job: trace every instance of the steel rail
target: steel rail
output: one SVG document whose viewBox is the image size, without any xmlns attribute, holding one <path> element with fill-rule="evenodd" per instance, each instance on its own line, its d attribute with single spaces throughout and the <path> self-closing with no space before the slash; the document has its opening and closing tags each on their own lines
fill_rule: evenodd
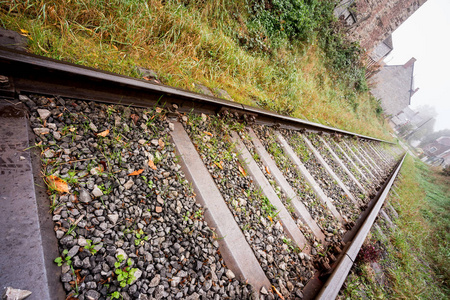
<svg viewBox="0 0 450 300">
<path fill-rule="evenodd" d="M 315 299 L 324 300 L 335 299 L 337 296 L 342 286 L 345 281 L 350 270 L 354 263 L 358 253 L 365 239 L 376 219 L 380 210 L 381 209 L 390 190 L 404 161 L 406 153 L 398 163 L 397 166 L 382 190 L 378 193 L 378 197 L 374 206 L 358 231 L 355 237 L 353 238 L 333 272 Z"/>
<path fill-rule="evenodd" d="M 178 111 L 187 112 L 194 110 L 199 113 L 216 113 L 225 109 L 244 115 L 245 114 L 255 116 L 258 123 L 271 124 L 277 123 L 284 127 L 314 131 L 320 131 L 332 134 L 341 134 L 346 136 L 392 144 L 394 143 L 300 119 L 282 115 L 262 109 L 181 89 L 153 83 L 147 81 L 90 68 L 6 48 L 0 46 L 0 75 L 9 76 L 11 83 L 11 88 L 15 94 L 24 92 L 63 96 L 72 98 L 143 107 L 151 107 L 157 103 L 169 105 L 178 104 Z"/>
</svg>

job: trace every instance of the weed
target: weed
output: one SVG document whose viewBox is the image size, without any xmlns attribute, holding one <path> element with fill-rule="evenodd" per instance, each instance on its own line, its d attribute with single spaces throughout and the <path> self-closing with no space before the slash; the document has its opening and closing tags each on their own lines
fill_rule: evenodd
<svg viewBox="0 0 450 300">
<path fill-rule="evenodd" d="M 98 251 L 95 248 L 96 244 L 94 243 L 93 245 L 92 240 L 88 239 L 86 240 L 87 244 L 87 245 L 84 246 L 85 249 L 89 251 L 92 255 L 96 253 Z"/>
<path fill-rule="evenodd" d="M 130 284 L 136 279 L 134 275 L 137 270 L 137 268 L 131 268 L 133 262 L 130 257 L 126 262 L 125 266 L 121 267 L 124 260 L 124 259 L 123 255 L 118 255 L 117 260 L 114 265 L 115 269 L 114 273 L 117 275 L 117 279 L 119 283 L 120 287 L 124 288 L 126 285 Z"/>
<path fill-rule="evenodd" d="M 146 236 L 143 231 L 142 229 L 138 229 L 140 230 L 136 230 L 135 235 L 135 246 L 143 245 L 144 243 L 144 241 L 148 241 L 149 240 L 149 236 Z"/>
</svg>

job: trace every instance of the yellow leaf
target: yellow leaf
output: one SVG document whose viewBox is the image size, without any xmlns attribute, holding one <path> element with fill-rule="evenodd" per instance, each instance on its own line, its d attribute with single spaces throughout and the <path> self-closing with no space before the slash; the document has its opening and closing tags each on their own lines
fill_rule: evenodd
<svg viewBox="0 0 450 300">
<path fill-rule="evenodd" d="M 151 159 L 149 159 L 148 164 L 148 165 L 151 169 L 156 170 L 157 168 L 154 163 Z"/>
<path fill-rule="evenodd" d="M 165 144 L 164 143 L 162 139 L 160 138 L 158 141 L 159 147 L 160 145 L 161 150 L 164 149 Z"/>
<path fill-rule="evenodd" d="M 106 137 L 109 133 L 109 129 L 106 129 L 106 130 L 98 134 L 98 136 Z"/>
<path fill-rule="evenodd" d="M 271 223 L 273 223 L 273 219 L 269 214 L 268 219 L 269 219 Z"/>
<path fill-rule="evenodd" d="M 66 182 L 62 179 L 56 176 L 52 175 L 48 176 L 47 175 L 47 180 L 49 188 L 57 191 L 60 193 L 67 193 L 69 192 L 69 188 L 67 182 Z"/>
<path fill-rule="evenodd" d="M 145 169 L 141 169 L 137 170 L 127 175 L 130 176 L 136 176 L 141 174 L 144 170 Z"/>
<path fill-rule="evenodd" d="M 267 167 L 266 165 L 265 168 L 266 172 L 270 175 L 271 174 L 268 168 Z"/>
<path fill-rule="evenodd" d="M 24 29 L 20 29 L 20 30 L 22 33 L 23 34 L 28 35 L 29 33 L 30 32 Z"/>
<path fill-rule="evenodd" d="M 205 131 L 204 132 L 205 134 L 210 136 L 213 137 L 213 134 L 209 132 Z"/>
<path fill-rule="evenodd" d="M 238 165 L 239 170 L 243 176 L 246 176 L 246 172 L 242 166 Z"/>
<path fill-rule="evenodd" d="M 221 163 L 223 162 L 217 163 L 219 162 L 213 162 L 221 169 L 223 169 L 223 167 Z"/>
</svg>

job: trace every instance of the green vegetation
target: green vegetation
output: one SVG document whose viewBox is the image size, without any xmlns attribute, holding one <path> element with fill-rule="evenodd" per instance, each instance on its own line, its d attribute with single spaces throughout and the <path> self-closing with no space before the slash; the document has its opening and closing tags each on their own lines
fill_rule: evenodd
<svg viewBox="0 0 450 300">
<path fill-rule="evenodd" d="M 389 139 L 387 127 L 381 117 L 381 109 L 378 102 L 369 96 L 360 60 L 361 52 L 357 44 L 348 41 L 333 16 L 334 1 L 306 0 L 275 0 L 271 1 L 249 0 L 245 1 L 211 0 L 197 1 L 193 0 L 145 1 L 134 0 L 122 1 L 75 0 L 62 2 L 54 0 L 2 0 L 0 4 L 0 23 L 3 27 L 21 32 L 29 37 L 29 49 L 33 53 L 139 78 L 136 65 L 154 70 L 163 83 L 172 86 L 195 90 L 194 83 L 201 83 L 211 88 L 219 87 L 227 90 L 235 101 L 268 109 L 352 131 Z"/>
<path fill-rule="evenodd" d="M 450 271 L 450 179 L 442 175 L 439 170 L 429 168 L 421 162 L 408 157 L 403 165 L 400 178 L 396 190 L 398 197 L 391 194 L 391 202 L 400 216 L 395 222 L 397 227 L 391 230 L 382 230 L 389 240 L 386 241 L 375 233 L 366 241 L 366 245 L 375 245 L 377 240 L 381 240 L 381 258 L 378 262 L 382 267 L 387 284 L 381 286 L 375 279 L 376 275 L 367 258 L 360 260 L 353 271 L 357 276 L 350 276 L 347 280 L 347 288 L 342 292 L 347 299 L 359 299 L 363 293 L 370 299 L 448 299 L 450 295 L 449 283 Z M 366 249 L 366 258 L 370 254 Z"/>
<path fill-rule="evenodd" d="M 118 255 L 117 260 L 114 265 L 115 267 L 115 274 L 117 275 L 117 279 L 120 285 L 120 287 L 124 288 L 127 284 L 130 284 L 136 279 L 134 275 L 137 270 L 137 268 L 131 268 L 133 262 L 130 257 L 126 262 L 125 266 L 121 267 L 124 261 L 124 259 L 123 255 Z"/>
</svg>

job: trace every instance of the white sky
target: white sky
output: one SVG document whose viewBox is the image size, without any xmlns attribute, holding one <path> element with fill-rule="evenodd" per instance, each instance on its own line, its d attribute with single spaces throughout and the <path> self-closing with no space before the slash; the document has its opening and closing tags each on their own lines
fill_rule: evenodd
<svg viewBox="0 0 450 300">
<path fill-rule="evenodd" d="M 415 57 L 417 60 L 414 67 L 414 86 L 420 88 L 418 92 L 411 98 L 411 106 L 413 109 L 421 105 L 429 105 L 434 107 L 438 113 L 435 126 L 435 131 L 441 130 L 446 128 L 450 129 L 450 0 L 428 0 L 393 33 L 393 43 L 394 49 L 391 53 L 384 61 L 389 65 L 401 65 L 407 62 L 411 57 Z"/>
</svg>

